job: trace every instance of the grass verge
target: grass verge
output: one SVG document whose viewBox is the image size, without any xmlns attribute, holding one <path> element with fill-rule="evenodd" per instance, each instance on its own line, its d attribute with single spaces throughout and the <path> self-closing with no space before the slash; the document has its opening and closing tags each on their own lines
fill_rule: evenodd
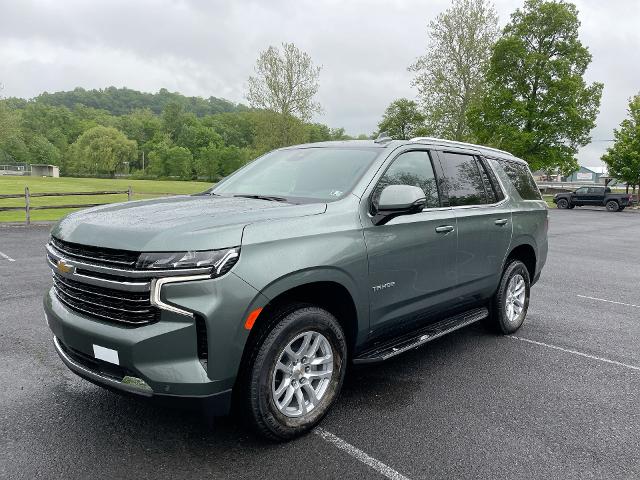
<svg viewBox="0 0 640 480">
<path fill-rule="evenodd" d="M 61 178 L 14 176 L 0 176 L 0 194 L 19 194 L 24 193 L 25 186 L 29 187 L 31 193 L 43 193 L 127 190 L 131 185 L 136 200 L 176 194 L 191 194 L 206 190 L 211 184 L 203 182 L 164 181 L 146 180 L 79 178 L 65 177 Z M 127 194 L 120 195 L 45 197 L 31 198 L 31 206 L 75 204 L 108 203 L 122 202 L 127 200 Z M 55 209 L 51 210 L 31 210 L 31 222 L 56 220 L 77 209 Z M 0 212 L 0 222 L 23 222 L 25 218 L 25 211 Z M 15 199 L 0 199 L 0 207 L 24 206 L 24 197 Z"/>
</svg>

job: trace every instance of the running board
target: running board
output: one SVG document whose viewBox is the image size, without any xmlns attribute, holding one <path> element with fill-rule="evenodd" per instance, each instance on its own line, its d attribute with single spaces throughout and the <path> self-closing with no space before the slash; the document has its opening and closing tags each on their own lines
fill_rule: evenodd
<svg viewBox="0 0 640 480">
<path fill-rule="evenodd" d="M 409 333 L 369 348 L 359 353 L 357 357 L 353 359 L 353 364 L 360 364 L 381 362 L 413 349 L 417 348 L 429 342 L 454 331 L 486 318 L 489 314 L 488 309 L 483 307 L 474 309 L 468 311 L 426 326 Z"/>
</svg>

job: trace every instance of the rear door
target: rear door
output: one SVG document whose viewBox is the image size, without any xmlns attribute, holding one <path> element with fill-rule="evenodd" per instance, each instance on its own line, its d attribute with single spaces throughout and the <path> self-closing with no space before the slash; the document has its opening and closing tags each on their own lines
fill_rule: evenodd
<svg viewBox="0 0 640 480">
<path fill-rule="evenodd" d="M 397 154 L 385 171 L 369 188 L 363 199 L 362 221 L 369 265 L 370 323 L 373 336 L 381 335 L 392 330 L 408 329 L 427 320 L 431 315 L 455 301 L 457 232 L 456 219 L 450 208 L 442 204 L 441 185 L 437 182 L 438 162 L 431 151 L 419 149 L 412 149 Z M 428 200 L 423 211 L 416 214 L 399 216 L 382 225 L 373 225 L 372 214 L 383 187 L 394 184 L 406 184 L 420 187 Z"/>
<path fill-rule="evenodd" d="M 494 174 L 487 162 L 479 155 L 463 150 L 444 150 L 439 152 L 440 161 L 444 172 L 448 201 L 454 213 L 458 230 L 458 243 L 456 259 L 458 279 L 457 293 L 461 306 L 473 303 L 492 294 L 497 286 L 505 257 L 511 241 L 512 231 L 512 219 L 510 207 Z"/>
<path fill-rule="evenodd" d="M 589 205 L 602 205 L 604 201 L 605 189 L 604 187 L 588 187 L 587 201 Z"/>
</svg>

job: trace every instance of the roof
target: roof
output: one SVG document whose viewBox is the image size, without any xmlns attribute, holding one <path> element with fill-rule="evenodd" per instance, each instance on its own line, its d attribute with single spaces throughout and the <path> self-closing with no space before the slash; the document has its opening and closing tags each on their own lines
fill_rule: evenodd
<svg viewBox="0 0 640 480">
<path fill-rule="evenodd" d="M 607 175 L 608 173 L 607 166 L 596 166 L 590 167 L 586 166 L 588 167 L 583 167 L 597 174 L 603 175 Z"/>
<path fill-rule="evenodd" d="M 31 167 L 59 167 L 58 165 L 48 164 L 30 164 Z"/>
<path fill-rule="evenodd" d="M 507 157 L 512 160 L 526 163 L 524 160 L 520 159 L 509 152 L 490 147 L 468 143 L 449 140 L 431 137 L 416 137 L 409 140 L 393 140 L 376 143 L 374 140 L 354 140 L 332 141 L 319 142 L 285 147 L 285 149 L 301 148 L 325 148 L 330 147 L 353 148 L 361 148 L 365 147 L 372 148 L 395 148 L 399 146 L 413 144 L 425 144 L 437 146 L 466 148 L 475 150 L 484 155 L 490 157 Z"/>
</svg>

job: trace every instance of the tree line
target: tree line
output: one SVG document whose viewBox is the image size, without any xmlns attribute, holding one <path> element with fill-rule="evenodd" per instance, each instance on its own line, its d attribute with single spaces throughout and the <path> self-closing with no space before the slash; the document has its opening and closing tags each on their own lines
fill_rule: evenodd
<svg viewBox="0 0 640 480">
<path fill-rule="evenodd" d="M 45 93 L 31 100 L 12 98 L 0 100 L 0 164 L 51 164 L 60 166 L 62 174 L 68 176 L 114 176 L 117 172 L 145 176 L 216 180 L 227 175 L 257 156 L 275 148 L 299 143 L 351 139 L 342 128 L 331 128 L 324 124 L 310 122 L 307 114 L 298 110 L 272 110 L 258 105 L 254 108 L 213 97 L 208 98 L 188 97 L 162 89 L 156 94 L 148 94 L 125 88 L 110 87 L 103 90 L 86 90 L 78 88 L 69 92 Z M 297 97 L 288 101 L 302 104 Z"/>
</svg>

